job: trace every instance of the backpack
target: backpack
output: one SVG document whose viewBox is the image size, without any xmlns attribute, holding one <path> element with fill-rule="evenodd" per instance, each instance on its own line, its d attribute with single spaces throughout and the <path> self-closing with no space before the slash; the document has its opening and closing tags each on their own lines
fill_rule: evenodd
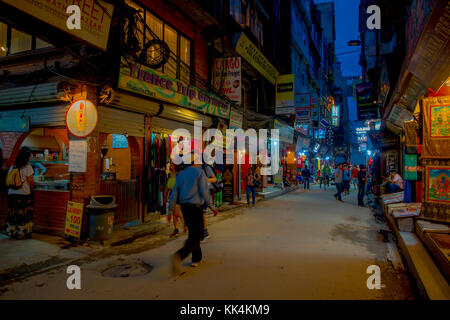
<svg viewBox="0 0 450 320">
<path fill-rule="evenodd" d="M 20 170 L 16 167 L 14 166 L 8 173 L 6 179 L 6 183 L 7 187 L 11 189 L 16 190 L 20 189 L 22 187 L 24 182 L 23 182 L 21 177 Z"/>
<path fill-rule="evenodd" d="M 215 194 L 221 191 L 222 191 L 224 184 L 223 186 L 223 181 L 219 181 L 219 180 L 216 175 L 217 181 L 214 183 L 210 183 L 211 189 L 212 190 L 210 190 L 212 194 Z M 204 171 L 206 176 L 209 178 L 207 175 L 206 170 L 207 166 L 208 166 L 212 169 L 213 173 L 215 171 L 212 166 L 211 166 L 207 164 L 203 164 L 202 167 Z"/>
</svg>

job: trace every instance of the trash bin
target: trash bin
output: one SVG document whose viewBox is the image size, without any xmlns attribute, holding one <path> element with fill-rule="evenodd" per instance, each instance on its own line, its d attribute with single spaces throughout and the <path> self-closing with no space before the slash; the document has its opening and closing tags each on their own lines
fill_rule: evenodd
<svg viewBox="0 0 450 320">
<path fill-rule="evenodd" d="M 96 196 L 91 196 L 90 203 L 87 207 L 87 211 L 89 218 L 89 236 L 91 240 L 98 241 L 103 241 L 111 238 L 112 237 L 114 221 L 114 215 L 116 211 L 117 205 L 115 202 L 115 197 L 108 195 L 100 195 Z"/>
</svg>

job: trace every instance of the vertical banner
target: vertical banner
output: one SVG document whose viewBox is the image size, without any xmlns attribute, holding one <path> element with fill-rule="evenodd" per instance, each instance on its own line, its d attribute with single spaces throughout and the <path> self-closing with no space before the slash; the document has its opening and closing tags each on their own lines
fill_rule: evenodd
<svg viewBox="0 0 450 320">
<path fill-rule="evenodd" d="M 242 89 L 241 76 L 241 57 L 229 57 L 227 58 L 220 58 L 215 60 L 214 69 L 214 86 L 217 90 L 221 89 L 221 93 L 225 95 L 237 105 L 241 105 L 242 99 L 241 93 Z"/>
<path fill-rule="evenodd" d="M 296 119 L 309 120 L 311 119 L 311 94 L 309 93 L 296 93 L 295 96 L 295 109 Z"/>
<path fill-rule="evenodd" d="M 295 74 L 288 74 L 286 75 L 280 75 L 277 80 L 276 85 L 276 115 L 287 115 L 295 113 L 295 93 L 294 88 Z"/>
<path fill-rule="evenodd" d="M 319 111 L 318 102 L 319 104 L 318 95 L 316 94 L 311 94 L 311 102 L 310 106 L 311 110 L 311 120 L 318 121 L 319 117 Z"/>
</svg>

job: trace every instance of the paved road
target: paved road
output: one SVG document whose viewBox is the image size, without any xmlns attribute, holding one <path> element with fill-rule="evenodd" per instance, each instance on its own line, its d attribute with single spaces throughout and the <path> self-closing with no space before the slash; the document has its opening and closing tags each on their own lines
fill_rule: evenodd
<svg viewBox="0 0 450 320">
<path fill-rule="evenodd" d="M 0 299 L 211 299 L 414 299 L 410 283 L 403 270 L 398 267 L 400 261 L 388 262 L 387 258 L 396 260 L 377 232 L 378 227 L 369 209 L 357 207 L 355 191 L 344 199 L 345 203 L 339 203 L 332 196 L 334 190 L 323 191 L 314 187 L 308 192 L 299 190 L 275 199 L 261 202 L 254 208 L 244 209 L 212 222 L 209 228 L 211 236 L 203 246 L 204 260 L 200 268 L 192 268 L 187 265 L 183 266 L 184 274 L 175 279 L 171 277 L 169 258 L 184 242 L 183 236 L 155 248 L 132 254 L 109 257 L 81 265 L 81 290 L 68 290 L 66 286 L 67 275 L 65 268 L 32 277 L 7 287 Z M 142 276 L 120 278 L 106 277 L 101 273 L 111 266 L 142 262 L 153 266 L 152 271 Z M 381 281 L 383 286 L 382 290 L 369 290 L 365 282 L 369 276 L 365 271 L 369 265 L 379 265 L 381 269 Z M 154 239 L 141 239 L 138 244 L 146 246 L 146 240 L 150 244 Z"/>
</svg>

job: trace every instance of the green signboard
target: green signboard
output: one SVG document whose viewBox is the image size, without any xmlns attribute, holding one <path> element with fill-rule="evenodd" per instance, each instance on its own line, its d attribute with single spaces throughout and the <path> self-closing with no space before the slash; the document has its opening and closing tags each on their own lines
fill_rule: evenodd
<svg viewBox="0 0 450 320">
<path fill-rule="evenodd" d="M 120 71 L 118 87 L 122 89 L 164 101 L 201 112 L 224 118 L 229 120 L 231 109 L 230 104 L 213 94 L 189 85 L 142 65 L 134 64 L 128 65 L 126 61 L 122 57 L 122 63 Z"/>
</svg>

